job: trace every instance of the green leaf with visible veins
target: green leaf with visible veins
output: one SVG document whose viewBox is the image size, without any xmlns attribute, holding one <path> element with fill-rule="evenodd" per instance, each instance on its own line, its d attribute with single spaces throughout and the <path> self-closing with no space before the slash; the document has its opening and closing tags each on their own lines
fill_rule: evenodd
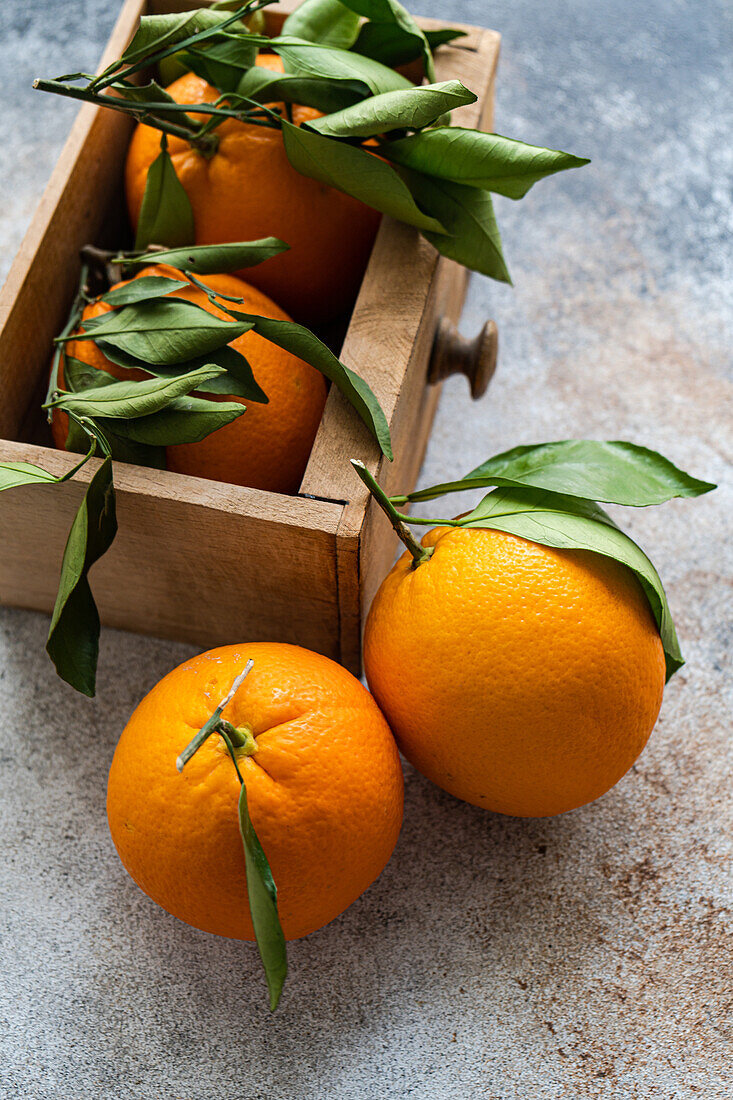
<svg viewBox="0 0 733 1100">
<path fill-rule="evenodd" d="M 0 462 L 0 491 L 25 485 L 56 482 L 58 478 L 42 468 L 33 464 L 22 462 Z"/>
<path fill-rule="evenodd" d="M 190 285 L 187 281 L 172 279 L 165 276 L 152 276 L 140 277 L 108 291 L 98 299 L 116 309 L 128 305 L 163 297 L 177 290 L 183 289 Z M 148 262 L 159 262 L 152 259 Z"/>
<path fill-rule="evenodd" d="M 663 585 L 651 561 L 629 536 L 622 532 L 597 503 L 537 489 L 497 489 L 487 495 L 472 512 L 461 520 L 460 527 L 493 529 L 506 532 L 539 544 L 562 549 L 591 551 L 618 561 L 633 571 L 640 583 L 649 602 L 659 630 L 665 654 L 667 679 L 684 663 Z"/>
<path fill-rule="evenodd" d="M 150 364 L 130 356 L 99 340 L 96 344 L 101 352 L 114 363 L 125 368 L 141 370 L 160 378 L 182 375 L 206 366 L 222 367 L 222 373 L 209 379 L 200 387 L 202 392 L 209 394 L 219 394 L 232 397 L 236 396 L 245 398 L 249 402 L 268 403 L 268 398 L 254 377 L 251 366 L 245 357 L 233 348 L 226 346 L 184 362 L 170 365 L 160 364 Z"/>
<path fill-rule="evenodd" d="M 182 362 L 213 351 L 230 343 L 248 330 L 248 326 L 227 321 L 214 315 L 194 303 L 180 299 L 167 297 L 137 303 L 82 322 L 83 333 L 74 335 L 73 340 L 101 340 L 138 359 L 153 364 L 169 365 Z"/>
<path fill-rule="evenodd" d="M 274 236 L 246 242 L 234 242 L 212 245 L 198 245 L 152 252 L 132 257 L 124 256 L 124 266 L 133 265 L 165 264 L 200 275 L 227 273 L 254 266 L 287 250 L 290 246 Z"/>
<path fill-rule="evenodd" d="M 308 128 L 328 137 L 369 137 L 395 130 L 419 129 L 430 125 L 446 113 L 458 107 L 475 102 L 477 97 L 456 79 L 440 83 L 384 93 L 308 123 Z"/>
<path fill-rule="evenodd" d="M 174 398 L 185 395 L 205 385 L 208 379 L 219 376 L 222 372 L 221 367 L 207 366 L 184 374 L 160 379 L 155 377 L 138 381 L 101 381 L 98 386 L 87 388 L 79 393 L 63 393 L 50 404 L 54 407 L 73 412 L 78 416 L 93 418 L 102 417 L 123 419 L 148 416 L 165 408 Z"/>
<path fill-rule="evenodd" d="M 296 170 L 348 194 L 374 208 L 422 230 L 440 234 L 443 230 L 441 222 L 425 213 L 416 202 L 401 177 L 378 157 L 358 148 L 283 121 L 283 138 L 288 159 Z"/>
<path fill-rule="evenodd" d="M 108 432 L 108 424 L 123 438 L 133 443 L 154 447 L 164 447 L 181 444 L 198 442 L 245 413 L 247 406 L 233 402 L 215 402 L 191 396 L 184 396 L 173 400 L 157 413 L 134 419 L 108 421 L 101 417 L 98 422 L 103 431 Z"/>
<path fill-rule="evenodd" d="M 137 31 L 120 59 L 129 64 L 136 63 L 152 53 L 161 51 L 185 40 L 194 35 L 214 28 L 230 18 L 231 13 L 216 12 L 205 8 L 200 8 L 193 11 L 159 15 L 142 16 Z"/>
<path fill-rule="evenodd" d="M 422 56 L 426 77 L 432 82 L 435 77 L 432 54 L 425 34 L 408 11 L 396 0 L 342 0 L 346 6 L 369 20 L 361 29 L 354 48 L 358 52 L 367 56 L 376 57 L 383 63 L 390 66 L 399 64 Z"/>
<path fill-rule="evenodd" d="M 60 677 L 82 693 L 92 697 L 95 692 L 100 626 L 99 616 L 88 580 L 90 567 L 111 547 L 117 528 L 111 457 L 106 457 L 90 482 L 72 525 L 63 556 L 59 586 L 46 647 Z"/>
<path fill-rule="evenodd" d="M 244 851 L 248 901 L 258 948 L 265 972 L 269 992 L 271 1012 L 277 1008 L 287 973 L 287 958 L 285 941 L 277 910 L 277 890 L 268 861 L 251 821 L 248 809 L 246 786 L 242 782 L 238 804 L 239 822 Z"/>
<path fill-rule="evenodd" d="M 373 95 L 389 91 L 415 87 L 410 81 L 387 66 L 353 52 L 316 44 L 290 37 L 280 36 L 269 41 L 269 45 L 282 59 L 286 73 L 303 76 L 363 82 Z"/>
<path fill-rule="evenodd" d="M 310 41 L 325 46 L 332 46 L 347 50 L 352 47 L 358 36 L 360 19 L 358 14 L 351 10 L 338 0 L 304 0 L 286 19 L 282 28 L 282 34 Z"/>
<path fill-rule="evenodd" d="M 309 106 L 325 113 L 333 112 L 356 103 L 370 95 L 370 88 L 362 81 L 343 77 L 339 79 L 313 76 L 301 76 L 269 70 L 262 67 L 253 67 L 244 74 L 236 89 L 236 94 L 266 104 L 281 101 Z M 236 106 L 235 97 L 231 97 L 232 104 Z"/>
<path fill-rule="evenodd" d="M 504 259 L 500 234 L 496 221 L 491 197 L 489 193 L 409 171 L 405 177 L 411 192 L 420 206 L 439 219 L 446 232 L 441 234 L 425 231 L 424 235 L 442 254 L 476 271 L 502 282 L 511 284 L 511 279 Z"/>
<path fill-rule="evenodd" d="M 514 199 L 521 199 L 537 181 L 554 173 L 588 164 L 590 160 L 563 152 L 534 146 L 495 134 L 457 127 L 439 127 L 387 143 L 379 151 L 391 161 L 424 174 L 465 186 L 492 191 Z"/>
<path fill-rule="evenodd" d="M 161 135 L 161 151 L 148 170 L 135 239 L 135 250 L 142 250 L 152 244 L 174 246 L 190 244 L 195 239 L 195 230 L 193 212 L 188 196 L 177 176 L 174 165 L 168 152 L 166 134 Z"/>
<path fill-rule="evenodd" d="M 715 489 L 715 485 L 696 479 L 678 468 L 657 452 L 625 441 L 566 440 L 539 444 L 519 446 L 490 458 L 459 480 L 441 484 L 409 494 L 409 501 L 429 500 L 449 493 L 493 485 L 519 488 L 534 487 L 589 500 L 633 506 L 657 505 L 676 497 L 695 497 Z"/>
</svg>

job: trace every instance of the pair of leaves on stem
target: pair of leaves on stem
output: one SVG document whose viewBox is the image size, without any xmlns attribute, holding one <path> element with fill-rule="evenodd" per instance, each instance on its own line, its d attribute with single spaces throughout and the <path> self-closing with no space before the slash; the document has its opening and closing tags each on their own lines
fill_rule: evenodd
<svg viewBox="0 0 733 1100">
<path fill-rule="evenodd" d="M 619 561 L 635 573 L 648 599 L 664 646 L 668 678 L 684 663 L 662 582 L 650 559 L 596 502 L 640 507 L 660 504 L 675 497 L 696 497 L 716 488 L 680 470 L 657 452 L 628 442 L 601 442 L 589 440 L 571 440 L 518 447 L 490 458 L 461 479 L 418 490 L 406 496 L 391 498 L 391 505 L 424 501 L 466 490 L 496 486 L 471 512 L 457 520 L 417 521 L 443 525 L 501 530 L 555 548 L 588 550 Z M 416 520 L 403 517 L 408 524 Z"/>
</svg>

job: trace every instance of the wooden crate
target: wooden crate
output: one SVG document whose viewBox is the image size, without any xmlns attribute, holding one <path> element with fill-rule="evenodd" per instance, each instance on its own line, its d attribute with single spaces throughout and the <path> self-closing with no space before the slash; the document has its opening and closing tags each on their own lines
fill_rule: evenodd
<svg viewBox="0 0 733 1100">
<path fill-rule="evenodd" d="M 90 576 L 103 624 L 208 646 L 246 640 L 280 640 L 303 644 L 360 671 L 362 617 L 396 550 L 393 534 L 348 464 L 351 457 L 362 458 L 389 492 L 411 488 L 419 470 L 437 402 L 440 378 L 459 369 L 471 376 L 473 389 L 481 389 L 492 369 L 496 331 L 489 328 L 470 346 L 454 330 L 465 297 L 467 271 L 442 257 L 411 228 L 384 217 L 340 351 L 341 359 L 364 376 L 380 399 L 390 425 L 396 458 L 393 464 L 381 459 L 371 437 L 338 391 L 332 388 L 298 495 L 286 496 L 120 463 L 115 468 L 120 532 L 111 550 Z M 51 342 L 64 323 L 78 281 L 80 247 L 86 243 L 117 244 L 124 221 L 121 179 L 131 123 L 122 115 L 84 105 L 80 111 L 0 297 L 0 462 L 26 460 L 58 473 L 68 470 L 77 458 L 53 449 L 43 435 L 39 403 L 45 388 Z M 96 463 L 92 461 L 73 483 L 13 489 L 0 494 L 0 603 L 48 611 L 53 607 L 61 556 L 73 514 Z M 454 113 L 458 123 L 491 128 L 494 80 L 500 40 L 495 32 L 469 26 L 466 37 L 436 52 L 437 80 L 460 78 L 479 95 L 479 102 Z M 182 0 L 126 0 L 102 61 L 104 66 L 120 55 L 142 14 L 199 6 Z M 272 9 L 270 31 L 276 31 L 293 1 Z"/>
</svg>

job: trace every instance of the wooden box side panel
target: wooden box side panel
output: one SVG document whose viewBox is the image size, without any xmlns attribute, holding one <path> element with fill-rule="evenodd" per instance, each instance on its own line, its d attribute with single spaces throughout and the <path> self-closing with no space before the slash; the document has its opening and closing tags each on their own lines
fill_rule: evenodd
<svg viewBox="0 0 733 1100">
<path fill-rule="evenodd" d="M 335 575 L 336 534 L 342 507 L 331 503 L 299 500 L 172 474 L 161 480 L 155 471 L 115 464 L 119 531 L 112 548 L 92 571 L 92 585 L 105 624 L 206 646 L 249 640 L 288 640 L 338 658 L 339 613 Z M 0 602 L 48 611 L 54 603 L 61 558 L 73 515 L 92 471 L 84 471 L 77 480 L 61 484 L 12 489 L 3 494 L 0 558 Z M 69 468 L 75 457 L 22 444 L 1 443 L 0 461 L 34 461 L 59 474 Z"/>
<path fill-rule="evenodd" d="M 62 328 L 77 285 L 79 270 L 79 250 L 86 243 L 97 241 L 105 222 L 124 223 L 124 212 L 110 207 L 122 204 L 121 180 L 131 122 L 119 114 L 85 105 L 80 110 L 0 295 L 0 438 L 16 438 L 27 411 L 38 392 L 38 384 L 48 368 L 52 340 Z M 144 7 L 143 0 L 126 0 L 102 59 L 102 67 L 115 59 L 124 48 Z"/>
<path fill-rule="evenodd" d="M 350 467 L 350 458 L 362 458 L 387 491 L 406 491 L 414 485 L 423 457 L 439 394 L 438 387 L 426 386 L 427 372 L 436 331 L 442 317 L 456 323 L 464 301 L 468 276 L 466 269 L 440 256 L 412 227 L 383 218 L 342 350 L 342 360 L 367 379 L 382 403 L 392 432 L 395 460 L 391 463 L 381 457 L 365 427 L 349 414 L 342 396 L 332 389 L 301 489 L 318 497 L 346 501 L 339 534 L 338 561 L 342 632 L 342 659 L 352 667 L 360 661 L 362 620 L 377 588 L 390 565 L 396 549 L 394 534 L 380 513 L 369 507 L 369 495 Z M 480 96 L 478 102 L 455 112 L 454 123 L 489 129 L 493 119 L 494 84 L 500 41 L 498 33 L 472 28 L 471 48 L 444 47 L 436 55 L 437 80 L 460 79 Z"/>
</svg>

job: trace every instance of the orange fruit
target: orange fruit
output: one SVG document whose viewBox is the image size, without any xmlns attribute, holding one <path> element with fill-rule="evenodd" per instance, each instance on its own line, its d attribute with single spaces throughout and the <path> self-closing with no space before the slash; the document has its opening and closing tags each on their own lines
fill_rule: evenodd
<svg viewBox="0 0 733 1100">
<path fill-rule="evenodd" d="M 297 493 L 320 422 L 327 394 L 325 378 L 313 367 L 249 330 L 229 345 L 244 355 L 252 367 L 256 380 L 268 396 L 268 404 L 244 401 L 236 396 L 211 395 L 210 400 L 229 400 L 247 404 L 245 414 L 198 442 L 168 446 L 166 454 L 168 469 L 181 473 L 283 493 Z M 209 275 L 200 280 L 216 292 L 244 298 L 243 311 L 279 319 L 289 319 L 287 314 L 260 291 L 232 275 Z M 144 372 L 119 367 L 108 360 L 93 341 L 71 341 L 66 346 L 69 355 L 119 378 L 145 378 Z M 175 296 L 192 302 L 223 318 L 228 316 L 211 305 L 205 293 L 192 285 L 175 292 Z M 65 413 L 56 412 L 51 429 L 56 447 L 64 448 L 68 430 L 68 419 Z M 146 276 L 167 276 L 181 280 L 185 278 L 178 270 L 163 264 L 143 268 L 135 278 Z M 83 319 L 90 319 L 112 309 L 106 302 L 97 302 L 84 308 Z M 63 369 L 59 373 L 59 384 L 63 386 Z"/>
<path fill-rule="evenodd" d="M 197 245 L 277 236 L 291 246 L 289 250 L 241 274 L 298 318 L 313 322 L 331 319 L 349 307 L 356 296 L 379 222 L 379 213 L 344 194 L 296 171 L 288 160 L 279 130 L 228 119 L 214 130 L 220 141 L 216 152 L 208 159 L 182 138 L 168 136 L 168 149 L 178 177 L 187 193 L 193 210 Z M 160 153 L 160 132 L 139 124 L 133 133 L 126 164 L 126 191 L 131 222 L 136 227 L 149 167 Z M 167 90 L 178 103 L 211 102 L 219 93 L 202 79 L 190 73 L 173 82 Z M 308 107 L 293 106 L 293 120 L 297 125 L 322 114 Z M 260 55 L 257 64 L 273 69 L 282 69 L 282 62 L 274 55 Z"/>
<path fill-rule="evenodd" d="M 330 659 L 296 646 L 266 642 L 227 646 L 196 656 L 167 675 L 139 704 L 118 742 L 109 775 L 107 807 L 111 835 L 124 866 L 145 893 L 174 916 L 204 931 L 249 941 L 254 938 L 248 904 L 243 851 L 238 822 L 239 780 L 223 739 L 215 732 L 178 774 L 175 759 L 212 714 L 250 658 L 255 665 L 222 715 L 237 728 L 249 727 L 257 744 L 254 756 L 240 755 L 238 762 L 246 786 L 250 816 L 272 870 L 277 889 L 280 920 L 287 940 L 302 937 L 331 921 L 359 897 L 382 871 L 396 844 L 402 820 L 403 784 L 398 752 L 388 726 L 368 692 L 351 674 Z"/>
<path fill-rule="evenodd" d="M 647 742 L 660 708 L 665 677 L 664 649 L 648 602 L 632 571 L 615 561 L 590 552 L 556 550 L 493 530 L 439 527 L 426 534 L 422 545 L 434 548 L 431 557 L 412 569 L 412 558 L 405 553 L 385 579 L 372 604 L 366 624 L 364 656 L 367 681 L 405 756 L 430 780 L 465 801 L 504 814 L 533 817 L 558 814 L 600 797 L 627 772 Z"/>
</svg>

